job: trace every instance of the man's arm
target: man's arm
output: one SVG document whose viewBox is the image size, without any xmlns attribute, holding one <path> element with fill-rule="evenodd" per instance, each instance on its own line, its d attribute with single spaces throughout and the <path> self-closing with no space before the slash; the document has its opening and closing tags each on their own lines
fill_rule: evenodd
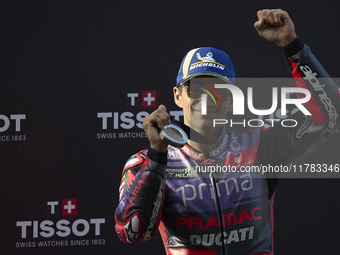
<svg viewBox="0 0 340 255">
<path fill-rule="evenodd" d="M 298 125 L 293 128 L 276 127 L 269 130 L 261 135 L 258 158 L 266 163 L 281 164 L 292 163 L 311 152 L 317 147 L 326 141 L 329 137 L 339 126 L 340 98 L 339 87 L 335 85 L 333 81 L 319 62 L 311 52 L 308 46 L 303 44 L 298 36 L 296 38 L 294 25 L 287 13 L 281 10 L 263 10 L 258 12 L 259 19 L 254 25 L 260 36 L 281 46 L 291 75 L 294 79 L 296 86 L 308 89 L 313 97 L 306 103 L 306 107 L 313 116 L 304 116 L 300 111 L 289 118 L 297 119 Z M 281 22 L 276 19 L 281 16 Z M 265 153 L 260 152 L 265 151 Z"/>
<path fill-rule="evenodd" d="M 128 243 L 133 243 L 139 241 L 145 241 L 155 237 L 160 222 L 163 205 L 165 189 L 165 170 L 167 163 L 167 144 L 160 139 L 159 134 L 159 130 L 166 124 L 170 123 L 170 117 L 166 111 L 165 106 L 161 105 L 158 109 L 145 118 L 143 124 L 144 129 L 150 142 L 150 147 L 148 151 L 142 151 L 136 154 L 129 159 L 124 167 L 123 174 L 119 191 L 120 193 L 120 200 L 115 213 L 116 227 L 115 225 L 116 232 L 121 241 Z"/>
<path fill-rule="evenodd" d="M 120 201 L 115 212 L 116 227 L 115 225 L 116 232 L 121 241 L 128 243 L 132 243 L 140 241 L 145 241 L 155 237 L 160 222 L 165 190 L 165 181 L 164 174 L 166 166 L 166 152 L 158 152 L 150 148 L 149 150 L 138 153 L 131 157 L 127 162 L 123 171 L 123 175 L 120 187 Z"/>
</svg>

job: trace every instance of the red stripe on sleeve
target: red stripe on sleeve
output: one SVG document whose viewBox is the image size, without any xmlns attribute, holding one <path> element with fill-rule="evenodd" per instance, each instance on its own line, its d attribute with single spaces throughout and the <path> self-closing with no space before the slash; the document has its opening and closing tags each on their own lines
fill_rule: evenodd
<svg viewBox="0 0 340 255">
<path fill-rule="evenodd" d="M 147 157 L 146 157 L 143 164 L 141 169 L 143 169 L 147 166 L 149 162 L 149 158 Z"/>
</svg>

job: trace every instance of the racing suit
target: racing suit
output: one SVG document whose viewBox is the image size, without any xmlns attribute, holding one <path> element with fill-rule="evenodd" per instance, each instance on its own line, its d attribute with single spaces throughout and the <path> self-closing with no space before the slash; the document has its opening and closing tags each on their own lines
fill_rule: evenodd
<svg viewBox="0 0 340 255">
<path fill-rule="evenodd" d="M 115 212 L 116 232 L 122 241 L 128 243 L 148 240 L 154 237 L 159 229 L 167 255 L 209 255 L 218 254 L 249 255 L 273 255 L 273 203 L 278 180 L 258 173 L 240 172 L 221 174 L 211 171 L 206 171 L 208 166 L 243 168 L 262 164 L 271 165 L 289 164 L 309 153 L 326 140 L 337 128 L 339 123 L 340 97 L 339 89 L 331 79 L 326 79 L 320 82 L 320 78 L 329 78 L 326 72 L 310 51 L 309 47 L 296 38 L 293 42 L 282 48 L 296 86 L 306 88 L 311 92 L 313 98 L 305 105 L 312 116 L 306 116 L 300 111 L 290 117 L 298 122 L 297 127 L 284 128 L 279 125 L 268 128 L 254 128 L 239 134 L 232 132 L 228 133 L 217 147 L 208 154 L 198 152 L 186 145 L 181 148 L 168 147 L 168 151 L 164 153 L 149 148 L 134 155 L 128 160 L 124 168 L 120 188 L 120 202 Z"/>
</svg>

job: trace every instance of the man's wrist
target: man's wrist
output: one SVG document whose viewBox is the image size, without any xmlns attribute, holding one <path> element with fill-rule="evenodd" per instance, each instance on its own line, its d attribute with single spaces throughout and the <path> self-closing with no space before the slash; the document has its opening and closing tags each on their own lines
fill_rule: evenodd
<svg viewBox="0 0 340 255">
<path fill-rule="evenodd" d="M 303 49 L 303 44 L 299 36 L 297 36 L 292 42 L 285 46 L 281 47 L 281 51 L 282 50 L 284 55 L 288 58 L 290 58 L 296 54 Z"/>
<path fill-rule="evenodd" d="M 167 165 L 167 152 L 164 152 L 158 151 L 150 147 L 148 149 L 147 157 L 155 162 L 159 164 L 166 165 Z"/>
</svg>

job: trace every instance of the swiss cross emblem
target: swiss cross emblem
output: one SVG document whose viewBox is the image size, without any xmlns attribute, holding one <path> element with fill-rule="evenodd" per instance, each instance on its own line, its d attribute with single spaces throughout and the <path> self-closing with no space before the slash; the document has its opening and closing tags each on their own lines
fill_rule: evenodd
<svg viewBox="0 0 340 255">
<path fill-rule="evenodd" d="M 62 215 L 77 215 L 77 199 L 62 199 Z"/>
<path fill-rule="evenodd" d="M 157 91 L 142 91 L 142 107 L 157 107 Z"/>
</svg>

